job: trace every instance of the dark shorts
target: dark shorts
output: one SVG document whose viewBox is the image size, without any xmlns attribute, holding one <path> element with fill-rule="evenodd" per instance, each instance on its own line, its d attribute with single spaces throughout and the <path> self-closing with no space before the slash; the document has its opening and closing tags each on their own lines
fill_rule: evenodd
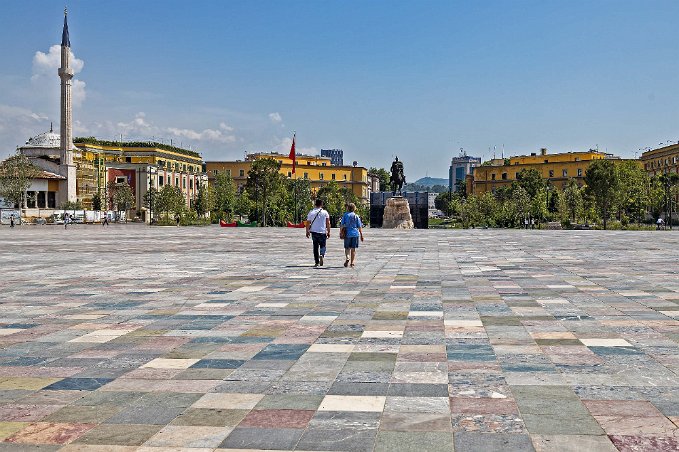
<svg viewBox="0 0 679 452">
<path fill-rule="evenodd" d="M 359 237 L 345 237 L 344 240 L 344 247 L 345 249 L 352 248 L 358 248 L 359 246 Z"/>
</svg>

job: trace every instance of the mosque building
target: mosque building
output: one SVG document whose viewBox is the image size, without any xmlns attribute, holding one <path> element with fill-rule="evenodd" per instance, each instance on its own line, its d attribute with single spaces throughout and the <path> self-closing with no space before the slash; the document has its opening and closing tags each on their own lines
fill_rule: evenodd
<svg viewBox="0 0 679 452">
<path fill-rule="evenodd" d="M 207 184 L 207 175 L 202 172 L 202 156 L 197 152 L 151 141 L 121 142 L 98 140 L 93 137 L 73 138 L 72 95 L 72 80 L 74 72 L 70 65 L 70 40 L 66 11 L 65 11 L 61 45 L 61 66 L 58 71 L 61 82 L 60 133 L 56 134 L 51 126 L 49 131 L 31 138 L 17 149 L 42 171 L 28 189 L 22 209 L 26 217 L 45 217 L 66 204 L 73 205 L 79 202 L 84 209 L 92 209 L 94 194 L 99 194 L 104 210 L 113 207 L 107 202 L 106 189 L 110 184 L 128 183 L 134 195 L 132 214 L 138 216 L 146 221 L 150 221 L 150 213 L 144 205 L 144 195 L 152 188 L 159 190 L 165 185 L 178 186 L 185 196 L 187 207 L 191 207 L 200 187 Z"/>
</svg>

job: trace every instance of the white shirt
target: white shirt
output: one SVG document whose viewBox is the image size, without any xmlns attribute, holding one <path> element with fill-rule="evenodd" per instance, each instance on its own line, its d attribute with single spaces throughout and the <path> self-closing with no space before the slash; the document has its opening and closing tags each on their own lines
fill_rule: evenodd
<svg viewBox="0 0 679 452">
<path fill-rule="evenodd" d="M 307 221 L 311 224 L 310 229 L 311 232 L 320 233 L 327 233 L 326 224 L 326 220 L 329 219 L 329 213 L 325 210 L 321 208 L 315 208 L 310 211 L 307 217 Z"/>
</svg>

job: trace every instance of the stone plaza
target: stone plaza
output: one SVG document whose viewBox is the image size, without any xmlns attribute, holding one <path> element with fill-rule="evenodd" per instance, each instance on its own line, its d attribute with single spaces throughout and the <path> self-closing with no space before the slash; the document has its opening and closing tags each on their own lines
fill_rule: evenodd
<svg viewBox="0 0 679 452">
<path fill-rule="evenodd" d="M 310 243 L 302 230 L 278 228 L 197 228 L 71 225 L 0 228 L 0 450 L 125 451 L 220 451 L 245 449 L 325 451 L 646 451 L 679 450 L 679 235 L 673 232 L 484 230 L 367 230 L 354 269 L 343 267 L 343 248 L 334 229 L 324 267 L 314 269 Z"/>
</svg>

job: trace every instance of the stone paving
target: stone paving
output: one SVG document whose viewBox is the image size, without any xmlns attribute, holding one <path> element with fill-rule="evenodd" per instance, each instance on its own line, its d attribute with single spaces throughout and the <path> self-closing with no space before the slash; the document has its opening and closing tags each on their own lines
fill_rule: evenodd
<svg viewBox="0 0 679 452">
<path fill-rule="evenodd" d="M 0 450 L 125 451 L 198 451 L 254 449 L 337 451 L 650 451 L 679 449 L 679 233 L 663 232 L 468 230 L 393 231 L 367 230 L 355 270 L 345 268 L 336 229 L 324 268 L 312 268 L 311 244 L 299 229 L 163 228 L 74 225 L 68 228 L 41 226 L 0 227 Z"/>
</svg>

